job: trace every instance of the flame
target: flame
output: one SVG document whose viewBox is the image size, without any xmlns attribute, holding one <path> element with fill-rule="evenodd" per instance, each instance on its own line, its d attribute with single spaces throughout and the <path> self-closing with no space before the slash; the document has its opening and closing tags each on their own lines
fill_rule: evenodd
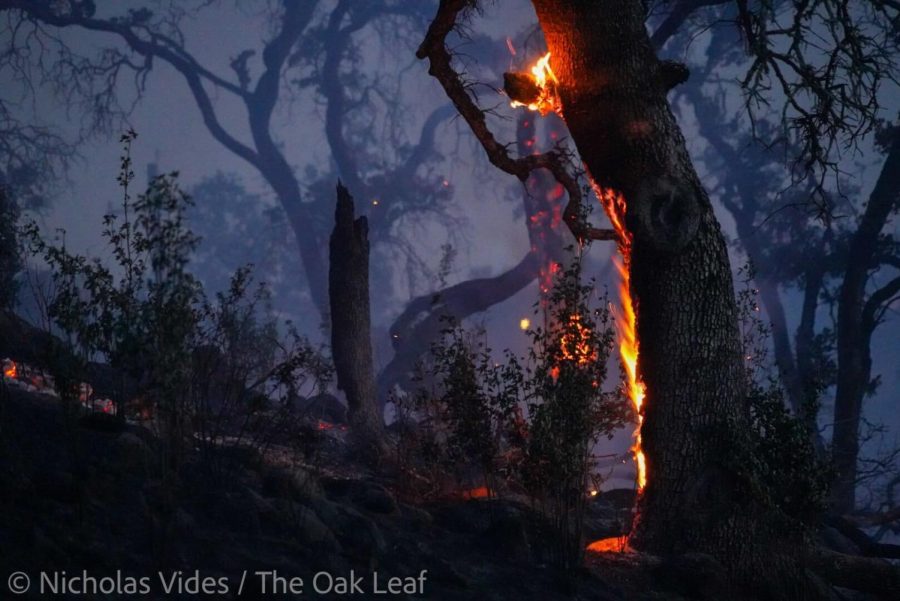
<svg viewBox="0 0 900 601">
<path fill-rule="evenodd" d="M 526 318 L 522 318 L 519 323 L 519 326 L 522 331 L 528 330 L 531 324 L 530 319 Z"/>
<path fill-rule="evenodd" d="M 17 378 L 17 366 L 15 362 L 11 360 L 5 360 L 4 363 L 4 367 L 3 376 L 6 378 L 13 379 Z"/>
<path fill-rule="evenodd" d="M 643 423 L 642 409 L 647 389 L 638 372 L 639 343 L 637 338 L 636 323 L 637 315 L 631 294 L 630 281 L 631 235 L 624 225 L 626 201 L 623 195 L 615 190 L 602 188 L 589 178 L 592 186 L 618 236 L 618 249 L 622 260 L 614 260 L 620 279 L 619 291 L 622 305 L 621 312 L 614 310 L 620 343 L 619 348 L 620 357 L 626 376 L 625 389 L 637 416 L 637 424 L 634 434 L 634 443 L 631 449 L 636 467 L 638 492 L 643 490 L 647 482 L 647 467 L 642 445 L 641 430 Z M 516 101 L 510 102 L 513 108 L 525 106 L 530 110 L 537 111 L 543 116 L 552 111 L 559 113 L 561 107 L 556 91 L 558 80 L 549 63 L 551 55 L 549 51 L 535 63 L 531 70 L 534 81 L 540 92 L 536 101 L 526 104 Z M 627 537 L 615 537 L 596 541 L 588 546 L 588 551 L 628 550 Z M 567 348 L 565 337 L 562 342 L 564 358 L 573 359 Z M 555 380 L 559 374 L 559 366 L 551 368 L 551 375 Z M 544 292 L 544 274 L 542 273 L 540 289 Z M 579 322 L 574 330 L 578 331 Z M 584 355 L 584 361 L 590 360 Z M 579 349 L 577 342 L 574 348 Z"/>
<path fill-rule="evenodd" d="M 641 381 L 637 368 L 639 348 L 636 329 L 636 314 L 630 291 L 630 273 L 628 268 L 631 254 L 631 235 L 624 226 L 624 217 L 626 202 L 623 195 L 613 190 L 601 188 L 592 182 L 594 190 L 619 237 L 618 250 L 623 260 L 613 260 L 620 277 L 619 289 L 622 307 L 621 313 L 614 311 L 620 341 L 619 352 L 626 375 L 626 391 L 637 415 L 637 427 L 634 434 L 634 443 L 631 449 L 636 463 L 638 491 L 643 490 L 647 482 L 646 461 L 642 448 L 641 429 L 643 422 L 642 408 L 646 392 L 645 384 Z"/>
<path fill-rule="evenodd" d="M 475 488 L 462 492 L 462 498 L 466 500 L 488 498 L 491 496 L 491 492 L 489 488 L 485 486 Z"/>
<path fill-rule="evenodd" d="M 567 327 L 560 340 L 561 353 L 564 360 L 574 361 L 577 365 L 587 365 L 595 361 L 597 357 L 596 352 L 591 343 L 590 336 L 590 330 L 581 323 L 581 316 L 577 313 L 572 313 L 569 317 L 569 327 Z"/>
<path fill-rule="evenodd" d="M 515 108 L 524 106 L 530 110 L 539 112 L 543 116 L 550 112 L 558 111 L 559 107 L 558 98 L 556 94 L 556 85 L 558 81 L 549 64 L 551 53 L 548 52 L 531 67 L 531 72 L 534 82 L 540 91 L 537 99 L 533 102 L 527 104 L 513 100 L 510 105 Z"/>
<path fill-rule="evenodd" d="M 592 552 L 604 553 L 609 552 L 619 552 L 619 553 L 632 550 L 628 544 L 627 536 L 619 536 L 617 537 L 613 537 L 601 539 L 590 543 L 586 548 L 587 551 Z"/>
</svg>

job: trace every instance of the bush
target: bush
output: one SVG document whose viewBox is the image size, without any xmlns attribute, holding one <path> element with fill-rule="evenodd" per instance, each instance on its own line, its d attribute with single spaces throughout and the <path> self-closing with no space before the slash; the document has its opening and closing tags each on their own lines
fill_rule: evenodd
<svg viewBox="0 0 900 601">
<path fill-rule="evenodd" d="M 131 131 L 122 137 L 123 149 L 119 179 L 123 192 L 122 216 L 106 215 L 102 234 L 111 250 L 112 264 L 68 252 L 65 243 L 46 243 L 34 223 L 24 230 L 32 252 L 42 258 L 51 269 L 55 292 L 48 306 L 49 316 L 65 335 L 70 361 L 56 363 L 56 379 L 63 397 L 71 396 L 83 376 L 87 360 L 105 361 L 124 377 L 117 404 L 120 417 L 126 413 L 125 398 L 145 414 L 160 433 L 163 469 L 176 468 L 196 438 L 211 461 L 222 446 L 250 445 L 259 450 L 272 442 L 297 417 L 294 410 L 299 395 L 317 390 L 330 378 L 324 357 L 287 324 L 287 336 L 279 336 L 279 324 L 267 314 L 265 287 L 252 288 L 251 268 L 239 269 L 232 277 L 229 290 L 210 299 L 187 266 L 199 240 L 186 224 L 185 213 L 192 200 L 179 188 L 176 173 L 153 178 L 146 191 L 132 204 L 129 189 L 133 176 L 129 149 L 137 134 Z"/>
<path fill-rule="evenodd" d="M 532 346 L 524 358 L 507 351 L 503 360 L 495 363 L 480 331 L 470 332 L 451 322 L 420 371 L 418 388 L 407 398 L 398 400 L 399 414 L 404 424 L 403 432 L 416 432 L 416 436 L 401 437 L 401 460 L 427 467 L 435 481 L 440 473 L 454 473 L 459 484 L 475 473 L 491 494 L 504 488 L 525 492 L 552 527 L 548 553 L 555 564 L 569 571 L 580 565 L 583 552 L 583 517 L 593 467 L 592 448 L 602 436 L 610 437 L 630 416 L 629 406 L 619 391 L 603 391 L 607 365 L 615 340 L 611 317 L 603 299 L 594 298 L 594 286 L 582 284 L 580 257 L 558 274 L 545 307 L 538 307 L 547 325 L 528 331 Z"/>
<path fill-rule="evenodd" d="M 784 390 L 779 380 L 771 375 L 775 371 L 769 360 L 770 329 L 760 318 L 756 290 L 749 285 L 754 275 L 752 266 L 748 265 L 740 270 L 744 277 L 743 289 L 739 290 L 737 296 L 748 385 L 748 403 L 752 428 L 748 456 L 752 458 L 742 469 L 748 471 L 756 494 L 769 506 L 774 507 L 787 522 L 786 527 L 796 526 L 801 529 L 816 522 L 826 508 L 830 475 L 830 466 L 827 460 L 817 454 L 808 425 L 801 418 L 790 413 L 786 407 Z M 818 409 L 816 399 L 809 399 L 806 411 L 814 422 Z"/>
</svg>

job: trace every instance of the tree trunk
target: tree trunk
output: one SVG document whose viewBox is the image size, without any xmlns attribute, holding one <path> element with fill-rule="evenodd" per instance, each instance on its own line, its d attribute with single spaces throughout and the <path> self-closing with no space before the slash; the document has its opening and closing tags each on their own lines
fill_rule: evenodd
<svg viewBox="0 0 900 601">
<path fill-rule="evenodd" d="M 588 172 L 597 185 L 622 192 L 627 202 L 626 226 L 631 237 L 631 293 L 636 303 L 640 372 L 646 387 L 642 436 L 649 480 L 639 500 L 638 516 L 630 542 L 639 549 L 659 553 L 706 551 L 733 565 L 742 564 L 754 528 L 752 507 L 740 476 L 742 446 L 749 423 L 745 399 L 745 376 L 740 351 L 736 306 L 726 246 L 708 198 L 691 163 L 682 136 L 666 100 L 665 73 L 652 48 L 645 29 L 642 3 L 632 0 L 533 0 L 552 57 L 551 64 L 558 78 L 562 112 Z"/>
<path fill-rule="evenodd" d="M 766 216 L 758 200 L 768 192 L 758 176 L 757 167 L 763 154 L 751 154 L 747 161 L 747 153 L 763 153 L 768 151 L 761 148 L 734 149 L 725 139 L 730 130 L 722 125 L 725 120 L 718 105 L 703 96 L 700 80 L 689 85 L 684 93 L 694 106 L 701 134 L 720 156 L 721 168 L 725 169 L 724 181 L 735 189 L 737 199 L 723 195 L 721 202 L 735 220 L 736 233 L 744 249 L 756 270 L 755 280 L 759 288 L 760 298 L 770 322 L 775 363 L 791 409 L 805 424 L 816 449 L 823 454 L 825 447 L 817 428 L 816 415 L 809 415 L 810 401 L 816 398 L 818 386 L 813 369 L 813 342 L 816 311 L 825 273 L 828 234 L 823 235 L 814 257 L 810 259 L 803 286 L 804 300 L 800 323 L 796 332 L 796 353 L 792 350 L 785 309 L 781 299 L 778 283 L 773 276 L 773 268 L 765 258 L 765 241 L 757 222 Z M 730 43 L 739 43 L 737 36 L 723 31 L 717 35 L 729 35 Z"/>
<path fill-rule="evenodd" d="M 876 267 L 875 255 L 879 248 L 879 236 L 891 212 L 896 210 L 900 193 L 900 136 L 895 135 L 889 153 L 857 229 L 850 243 L 842 286 L 839 294 L 837 336 L 838 367 L 833 440 L 833 458 L 836 475 L 832 490 L 832 511 L 839 513 L 849 512 L 854 508 L 859 448 L 859 429 L 863 400 L 869 385 L 871 374 L 870 340 L 874 323 L 867 324 L 865 290 L 870 270 Z"/>
<path fill-rule="evenodd" d="M 337 205 L 335 215 L 335 226 L 330 239 L 329 293 L 332 330 L 331 334 L 333 359 L 336 371 L 338 388 L 344 391 L 347 399 L 351 431 L 359 450 L 376 460 L 385 454 L 387 447 L 384 436 L 383 420 L 378 409 L 371 340 L 369 285 L 369 251 L 367 219 L 363 217 L 354 220 L 354 202 L 348 191 L 339 183 L 337 187 Z"/>
</svg>

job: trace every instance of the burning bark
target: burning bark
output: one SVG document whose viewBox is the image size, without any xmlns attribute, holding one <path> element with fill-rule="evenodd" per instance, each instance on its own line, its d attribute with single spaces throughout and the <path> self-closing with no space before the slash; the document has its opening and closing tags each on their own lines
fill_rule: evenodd
<svg viewBox="0 0 900 601">
<path fill-rule="evenodd" d="M 637 548 L 660 552 L 698 550 L 724 554 L 724 540 L 750 536 L 750 526 L 736 528 L 735 509 L 722 458 L 741 437 L 747 421 L 743 409 L 744 385 L 739 351 L 736 311 L 726 248 L 710 204 L 688 157 L 682 136 L 666 102 L 661 67 L 646 36 L 640 4 L 616 0 L 588 3 L 537 0 L 533 1 L 554 61 L 562 112 L 595 186 L 621 196 L 620 224 L 629 235 L 627 271 L 635 316 L 635 341 L 640 340 L 640 364 L 635 363 L 647 388 L 641 442 L 649 477 L 639 501 L 639 517 L 630 542 Z"/>
<path fill-rule="evenodd" d="M 511 100 L 511 104 L 515 108 L 524 106 L 533 111 L 538 111 L 542 116 L 559 110 L 559 101 L 556 91 L 558 81 L 549 64 L 551 54 L 548 52 L 537 61 L 529 73 L 521 73 L 513 72 L 504 74 L 504 88 Z"/>
<path fill-rule="evenodd" d="M 361 450 L 376 460 L 386 453 L 383 421 L 378 408 L 371 339 L 369 284 L 369 249 L 367 220 L 364 216 L 355 219 L 353 198 L 340 182 L 337 187 L 337 205 L 335 215 L 335 226 L 330 239 L 329 293 L 332 330 L 332 350 L 339 389 L 344 391 L 347 399 L 352 436 Z"/>
</svg>

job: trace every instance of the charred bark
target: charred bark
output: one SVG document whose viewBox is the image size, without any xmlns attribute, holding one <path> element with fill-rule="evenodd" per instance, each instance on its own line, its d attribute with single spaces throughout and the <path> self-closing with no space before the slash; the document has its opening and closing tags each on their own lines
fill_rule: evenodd
<svg viewBox="0 0 900 601">
<path fill-rule="evenodd" d="M 627 201 L 626 226 L 632 237 L 631 278 L 640 347 L 639 368 L 647 388 L 642 435 L 649 481 L 639 501 L 638 518 L 630 540 L 639 549 L 660 553 L 699 551 L 712 553 L 731 565 L 747 565 L 756 509 L 747 495 L 739 463 L 748 425 L 743 364 L 740 357 L 736 307 L 725 243 L 709 200 L 690 161 L 682 135 L 666 100 L 666 86 L 645 29 L 641 3 L 624 0 L 583 1 L 533 0 L 558 75 L 562 112 L 589 173 L 598 185 L 620 191 Z"/>
<path fill-rule="evenodd" d="M 369 285 L 369 249 L 367 220 L 364 216 L 354 219 L 354 202 L 348 191 L 339 183 L 337 187 L 337 203 L 335 215 L 335 226 L 330 239 L 329 294 L 332 330 L 331 334 L 333 359 L 336 371 L 338 388 L 344 391 L 347 400 L 351 433 L 361 451 L 369 453 L 368 457 L 376 460 L 386 453 L 387 447 L 384 436 L 383 420 L 378 409 L 371 341 Z"/>
<path fill-rule="evenodd" d="M 836 476 L 832 491 L 832 510 L 837 513 L 848 513 L 854 508 L 859 448 L 859 429 L 862 411 L 862 402 L 870 383 L 872 362 L 870 345 L 872 332 L 878 323 L 874 316 L 878 310 L 876 292 L 866 301 L 866 287 L 871 269 L 875 267 L 875 256 L 879 248 L 879 236 L 891 213 L 896 210 L 900 201 L 900 136 L 895 135 L 886 160 L 856 231 L 851 240 L 838 303 L 837 343 L 838 367 L 833 440 L 833 459 Z M 883 300 L 888 302 L 893 294 Z"/>
</svg>

